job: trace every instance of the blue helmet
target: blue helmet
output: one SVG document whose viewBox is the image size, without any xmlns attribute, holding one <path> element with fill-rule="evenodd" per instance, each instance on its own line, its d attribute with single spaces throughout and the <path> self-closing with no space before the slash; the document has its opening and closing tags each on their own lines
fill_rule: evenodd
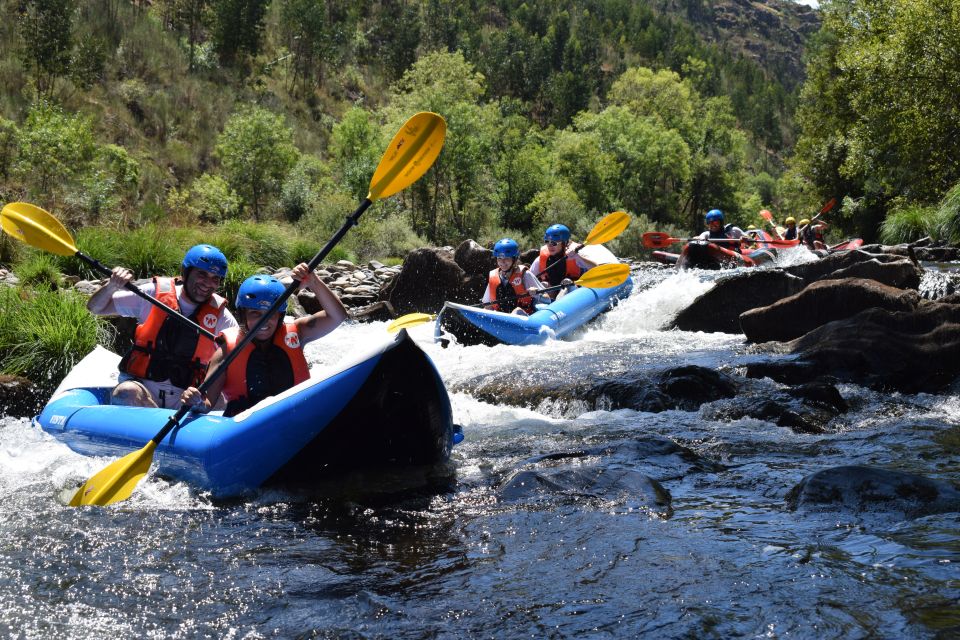
<svg viewBox="0 0 960 640">
<path fill-rule="evenodd" d="M 516 241 L 510 238 L 504 238 L 495 243 L 493 250 L 494 256 L 496 258 L 518 258 L 520 253 L 518 245 Z"/>
<path fill-rule="evenodd" d="M 283 295 L 285 288 L 283 284 L 273 276 L 259 274 L 247 278 L 239 287 L 235 303 L 237 308 L 260 310 L 267 310 L 273 305 L 275 301 Z M 287 309 L 287 301 L 285 300 L 279 308 L 281 313 Z"/>
<path fill-rule="evenodd" d="M 567 242 L 570 240 L 571 234 L 569 228 L 561 224 L 554 224 L 546 229 L 544 236 L 544 241 Z"/>
<path fill-rule="evenodd" d="M 724 221 L 724 215 L 722 211 L 718 209 L 713 209 L 708 211 L 705 217 L 706 224 L 710 225 L 709 224 L 714 221 L 720 221 L 722 224 Z"/>
<path fill-rule="evenodd" d="M 193 247 L 186 252 L 181 266 L 185 269 L 196 267 L 220 277 L 220 278 L 226 278 L 228 267 L 228 262 L 225 256 L 220 250 L 213 246 L 208 244 L 200 244 Z"/>
</svg>

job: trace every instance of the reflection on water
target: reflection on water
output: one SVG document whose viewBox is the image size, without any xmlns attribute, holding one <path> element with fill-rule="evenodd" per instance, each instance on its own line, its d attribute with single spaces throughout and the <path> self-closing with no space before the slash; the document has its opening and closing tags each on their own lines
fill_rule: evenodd
<svg viewBox="0 0 960 640">
<path fill-rule="evenodd" d="M 149 477 L 127 502 L 107 508 L 66 509 L 55 500 L 59 490 L 99 470 L 108 461 L 78 456 L 21 420 L 0 417 L 0 629 L 12 636 L 74 638 L 173 637 L 639 637 L 956 637 L 959 633 L 960 514 L 948 513 L 908 520 L 882 513 L 790 512 L 784 498 L 794 485 L 813 471 L 845 464 L 875 465 L 957 482 L 960 448 L 948 446 L 960 423 L 960 399 L 922 395 L 905 396 L 840 385 L 839 390 L 852 409 L 834 419 L 824 435 L 805 435 L 755 418 L 725 420 L 708 405 L 697 411 L 638 412 L 584 406 L 582 413 L 549 405 L 518 407 L 482 402 L 463 390 L 452 394 L 455 416 L 467 439 L 454 450 L 456 485 L 440 491 L 323 499 L 273 492 L 219 504 L 183 485 Z M 410 332 L 436 361 L 451 388 L 481 376 L 504 376 L 520 385 L 549 375 L 588 379 L 689 364 L 732 370 L 746 357 L 740 337 L 661 330 L 673 313 L 712 285 L 694 274 L 643 277 L 637 294 L 573 340 L 539 347 L 436 347 L 428 325 Z M 618 492 L 565 492 L 516 501 L 503 500 L 497 488 L 514 470 L 558 454 L 573 468 L 614 467 L 652 477 L 671 495 L 672 516 L 663 517 Z M 384 338 L 384 324 L 348 326 L 307 349 L 313 364 L 326 365 Z M 668 439 L 688 449 L 704 464 L 629 456 L 633 444 Z M 583 454 L 606 445 L 621 452 L 613 457 Z M 766 379 L 752 393 L 775 392 L 777 385 Z"/>
</svg>

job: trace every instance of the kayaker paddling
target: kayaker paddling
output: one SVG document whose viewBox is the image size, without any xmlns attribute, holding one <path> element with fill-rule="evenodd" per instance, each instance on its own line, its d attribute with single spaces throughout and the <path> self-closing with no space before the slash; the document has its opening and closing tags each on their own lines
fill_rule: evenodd
<svg viewBox="0 0 960 640">
<path fill-rule="evenodd" d="M 252 339 L 229 364 L 225 375 L 213 380 L 204 396 L 195 385 L 184 390 L 180 399 L 184 405 L 195 407 L 202 412 L 209 411 L 222 393 L 226 401 L 225 416 L 233 416 L 267 397 L 273 396 L 309 378 L 309 370 L 303 351 L 305 345 L 330 333 L 346 319 L 347 313 L 339 299 L 304 262 L 293 269 L 292 277 L 314 293 L 322 309 L 314 314 L 288 322 L 283 319 L 286 302 L 260 328 Z M 225 331 L 217 338 L 219 346 L 211 361 L 210 371 L 214 370 L 237 345 L 245 333 L 257 325 L 266 311 L 284 294 L 285 286 L 273 276 L 256 275 L 246 279 L 238 290 L 236 306 L 242 325 Z"/>
<path fill-rule="evenodd" d="M 543 237 L 545 244 L 541 247 L 539 257 L 531 266 L 531 272 L 543 282 L 544 286 L 551 287 L 563 284 L 568 286 L 549 294 L 552 299 L 560 298 L 572 288 L 573 281 L 578 279 L 587 271 L 598 265 L 594 262 L 587 259 L 579 253 L 583 245 L 571 242 L 571 232 L 567 226 L 560 224 L 554 224 L 546 229 Z"/>
<path fill-rule="evenodd" d="M 216 346 L 212 340 L 198 331 L 173 320 L 167 312 L 125 288 L 134 279 L 130 269 L 115 266 L 108 281 L 92 295 L 87 304 L 88 310 L 95 315 L 132 317 L 137 319 L 134 344 L 121 361 L 119 383 L 112 391 L 110 404 L 149 407 L 175 407 L 184 389 L 203 380 Z M 227 274 L 228 261 L 220 250 L 210 245 L 202 244 L 189 249 L 183 258 L 181 275 L 178 279 L 157 277 L 142 287 L 142 291 L 182 314 L 212 334 L 237 326 L 237 322 L 226 307 L 226 301 L 216 293 Z"/>
<path fill-rule="evenodd" d="M 514 239 L 504 238 L 495 243 L 493 251 L 497 262 L 497 267 L 489 272 L 488 285 L 484 292 L 482 302 L 485 306 L 494 301 L 499 301 L 487 307 L 493 310 L 520 315 L 528 315 L 534 312 L 536 303 L 544 301 L 537 293 L 542 287 L 541 283 L 528 268 L 519 264 L 519 247 Z"/>
</svg>

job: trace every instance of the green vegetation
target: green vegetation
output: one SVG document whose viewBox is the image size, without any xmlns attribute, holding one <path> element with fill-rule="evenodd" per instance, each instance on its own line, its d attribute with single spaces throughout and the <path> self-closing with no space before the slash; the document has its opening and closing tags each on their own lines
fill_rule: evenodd
<svg viewBox="0 0 960 640">
<path fill-rule="evenodd" d="M 889 210 L 894 212 L 883 228 L 884 238 L 905 238 L 904 229 L 935 226 L 929 217 L 942 197 L 960 182 L 960 164 L 956 160 L 960 151 L 960 113 L 956 101 L 960 88 L 960 49 L 944 44 L 960 41 L 960 16 L 957 6 L 926 0 L 849 0 L 823 3 L 823 29 L 815 41 L 797 119 L 804 134 L 799 138 L 790 172 L 802 177 L 801 190 L 823 200 L 836 195 L 847 195 L 856 206 L 831 219 L 871 240 Z"/>
<path fill-rule="evenodd" d="M 112 332 L 109 324 L 86 311 L 86 297 L 71 291 L 47 291 L 4 287 L 0 287 L 0 373 L 26 377 L 41 387 L 45 393 L 50 393 L 80 358 L 84 356 L 98 344 L 111 344 Z"/>
<path fill-rule="evenodd" d="M 435 167 L 409 191 L 379 206 L 348 251 L 358 257 L 398 257 L 418 243 L 455 244 L 468 237 L 489 240 L 508 230 L 534 243 L 544 225 L 561 220 L 582 230 L 613 209 L 625 209 L 660 224 L 700 227 L 699 215 L 715 205 L 744 218 L 757 201 L 774 207 L 779 196 L 775 187 L 758 194 L 751 177 L 762 171 L 775 178 L 792 143 L 792 115 L 799 78 L 784 77 L 779 63 L 750 61 L 734 48 L 712 44 L 713 31 L 702 27 L 710 12 L 660 13 L 643 4 L 611 0 L 576 0 L 534 5 L 506 0 L 480 5 L 469 0 L 416 0 L 406 3 L 327 0 L 159 0 L 151 3 L 0 0 L 0 9 L 18 18 L 0 25 L 0 36 L 9 44 L 0 57 L 0 200 L 25 199 L 46 207 L 75 229 L 102 226 L 123 231 L 153 223 L 169 238 L 183 239 L 170 228 L 282 220 L 312 238 L 334 230 L 363 195 L 386 142 L 409 115 L 424 108 L 442 113 L 449 125 L 446 147 Z M 154 246 L 162 263 L 166 249 Z"/>
</svg>

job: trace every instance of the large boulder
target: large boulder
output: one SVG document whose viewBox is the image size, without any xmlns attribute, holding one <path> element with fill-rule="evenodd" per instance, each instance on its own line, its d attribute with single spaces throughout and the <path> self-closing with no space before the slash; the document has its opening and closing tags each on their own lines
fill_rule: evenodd
<svg viewBox="0 0 960 640">
<path fill-rule="evenodd" d="M 917 289 L 923 272 L 907 257 L 889 254 L 872 254 L 862 250 L 855 250 L 830 254 L 817 261 L 797 265 L 783 269 L 788 273 L 802 278 L 807 284 L 826 279 L 837 279 L 855 277 L 872 279 L 892 287 Z"/>
<path fill-rule="evenodd" d="M 767 306 L 781 299 L 797 293 L 803 288 L 804 282 L 801 278 L 778 270 L 757 269 L 747 271 L 721 280 L 711 289 L 699 297 L 690 305 L 678 314 L 670 327 L 688 331 L 740 333 L 739 316 L 749 309 Z"/>
<path fill-rule="evenodd" d="M 960 491 L 950 483 L 931 479 L 914 474 L 870 467 L 850 465 L 824 469 L 806 477 L 787 494 L 787 505 L 794 510 L 843 511 L 858 513 L 868 511 L 888 513 L 893 512 L 911 518 L 938 513 L 960 512 Z"/>
<path fill-rule="evenodd" d="M 400 273 L 384 290 L 381 294 L 382 299 L 389 301 L 398 314 L 418 312 L 435 313 L 441 309 L 446 300 L 467 303 L 476 302 L 482 294 L 482 289 L 478 292 L 475 285 L 460 266 L 454 260 L 453 252 L 447 249 L 421 248 L 410 253 L 405 259 Z"/>
<path fill-rule="evenodd" d="M 798 293 L 778 301 L 768 306 L 749 310 L 740 316 L 740 326 L 749 341 L 758 342 L 793 340 L 826 323 L 852 316 L 863 310 L 876 307 L 893 311 L 909 311 L 915 309 L 921 298 L 916 291 L 899 289 L 881 284 L 871 279 L 850 278 L 841 280 L 821 280 L 810 285 Z"/>
<path fill-rule="evenodd" d="M 480 245 L 470 238 L 462 242 L 456 249 L 454 253 L 454 260 L 468 276 L 473 277 L 479 276 L 485 280 L 492 269 L 496 267 L 496 261 L 491 250 Z"/>
<path fill-rule="evenodd" d="M 857 383 L 879 389 L 894 389 L 907 393 L 936 392 L 952 384 L 960 373 L 960 305 L 923 301 L 913 311 L 900 311 L 872 308 L 845 319 L 828 323 L 786 344 L 787 350 L 799 356 L 793 360 L 751 363 L 747 367 L 747 376 L 752 377 L 767 377 L 789 384 L 812 381 L 825 376 Z"/>
</svg>

